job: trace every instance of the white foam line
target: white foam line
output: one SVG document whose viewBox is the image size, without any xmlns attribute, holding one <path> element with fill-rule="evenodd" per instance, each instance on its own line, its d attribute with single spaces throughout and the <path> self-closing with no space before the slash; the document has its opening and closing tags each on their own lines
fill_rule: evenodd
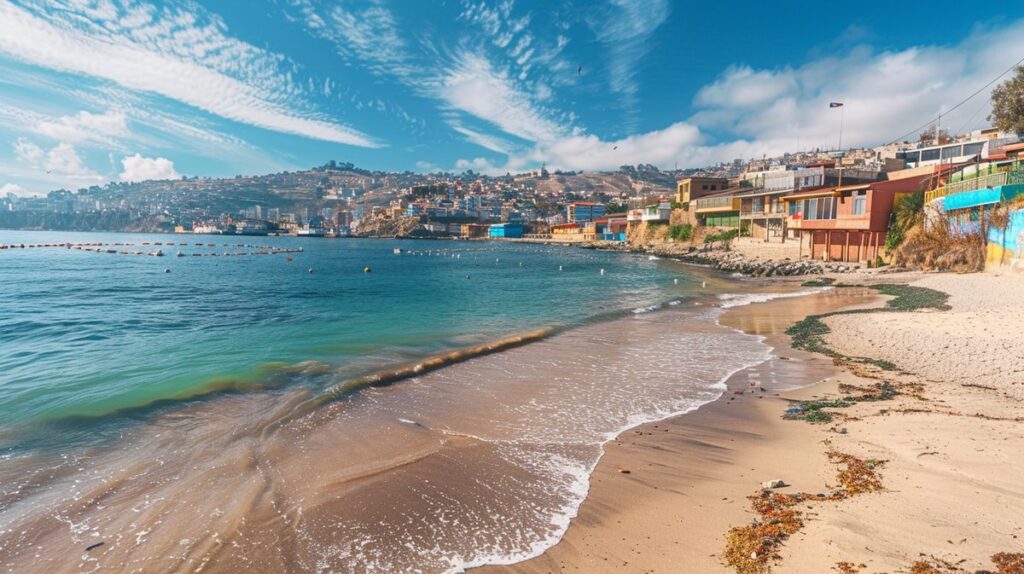
<svg viewBox="0 0 1024 574">
<path fill-rule="evenodd" d="M 726 383 L 731 377 L 744 370 L 753 368 L 771 359 L 773 355 L 774 348 L 765 343 L 765 337 L 760 335 L 749 335 L 766 348 L 761 359 L 750 362 L 730 371 L 710 387 L 719 391 L 718 395 L 708 401 L 676 411 L 651 417 L 645 417 L 641 414 L 620 429 L 607 434 L 599 444 L 600 453 L 593 463 L 582 472 L 577 473 L 576 481 L 570 489 L 581 492 L 578 501 L 568 504 L 565 511 L 552 517 L 552 523 L 557 525 L 557 530 L 546 538 L 535 542 L 529 550 L 512 554 L 497 554 L 466 561 L 457 557 L 447 559 L 453 565 L 444 574 L 456 574 L 474 568 L 490 565 L 510 565 L 526 561 L 540 556 L 560 542 L 564 537 L 573 519 L 577 517 L 580 509 L 589 495 L 590 479 L 606 452 L 606 445 L 624 433 L 637 427 L 663 421 L 690 413 L 719 400 L 728 389 Z M 725 327 L 734 331 L 745 334 L 742 330 Z"/>
<path fill-rule="evenodd" d="M 832 286 L 792 292 L 753 294 L 721 294 L 718 296 L 721 301 L 720 308 L 729 308 L 757 303 L 767 302 L 772 300 L 784 298 L 800 297 L 825 292 L 832 289 Z"/>
</svg>

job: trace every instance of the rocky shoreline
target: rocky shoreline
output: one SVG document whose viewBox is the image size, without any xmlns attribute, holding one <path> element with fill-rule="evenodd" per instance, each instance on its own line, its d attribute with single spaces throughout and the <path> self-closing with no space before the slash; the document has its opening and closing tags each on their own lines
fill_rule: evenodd
<svg viewBox="0 0 1024 574">
<path fill-rule="evenodd" d="M 721 271 L 759 277 L 814 275 L 851 272 L 860 269 L 859 264 L 817 261 L 806 258 L 796 260 L 788 258 L 780 259 L 751 258 L 723 243 L 706 244 L 698 247 L 680 243 L 655 243 L 642 246 L 600 241 L 578 244 L 582 248 L 646 254 L 676 259 L 682 262 L 707 266 Z"/>
</svg>

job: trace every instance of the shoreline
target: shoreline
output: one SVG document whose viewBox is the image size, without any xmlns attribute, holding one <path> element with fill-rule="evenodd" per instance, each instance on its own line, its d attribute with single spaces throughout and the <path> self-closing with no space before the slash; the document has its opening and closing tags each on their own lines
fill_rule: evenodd
<svg viewBox="0 0 1024 574">
<path fill-rule="evenodd" d="M 841 354 L 896 362 L 895 372 L 860 363 L 837 365 L 827 357 L 793 349 L 784 330 L 789 323 L 827 310 L 808 308 L 815 297 L 780 299 L 731 310 L 721 321 L 765 334 L 777 356 L 761 368 L 749 369 L 730 379 L 728 394 L 692 413 L 630 430 L 610 445 L 592 477 L 592 488 L 564 538 L 543 556 L 507 567 L 484 567 L 479 572 L 736 572 L 723 563 L 729 529 L 749 525 L 756 516 L 747 498 L 757 494 L 765 481 L 783 480 L 786 486 L 771 493 L 831 493 L 839 469 L 828 454 L 838 452 L 880 464 L 881 489 L 848 501 L 807 502 L 798 506 L 805 520 L 758 572 L 906 572 L 937 573 L 997 571 L 992 565 L 1024 560 L 1024 489 L 1017 479 L 1024 470 L 1019 453 L 1023 447 L 1024 357 L 999 355 L 998 349 L 1022 342 L 1016 334 L 1002 334 L 1019 320 L 1022 312 L 999 307 L 1000 299 L 1024 295 L 1024 281 L 1013 277 L 912 274 L 900 281 L 950 293 L 951 310 L 837 315 L 823 320 L 831 329 L 824 340 Z M 784 410 L 800 401 L 837 398 L 880 381 L 902 390 L 889 400 L 859 402 L 827 411 L 832 421 L 819 424 L 781 418 Z M 758 392 L 773 366 L 809 384 L 797 390 Z M 886 298 L 872 290 L 840 289 L 865 294 L 862 301 L 832 308 L 876 308 Z M 962 361 L 955 352 L 938 355 L 928 349 L 944 342 L 945 348 L 974 353 L 972 360 Z M 868 283 L 877 278 L 860 274 L 846 279 Z"/>
<path fill-rule="evenodd" d="M 472 570 L 483 573 L 511 572 L 529 574 L 553 572 L 679 571 L 679 560 L 685 560 L 686 571 L 732 571 L 722 567 L 717 558 L 722 546 L 705 532 L 688 530 L 685 537 L 674 538 L 671 532 L 690 519 L 703 525 L 742 521 L 744 497 L 762 481 L 775 479 L 781 472 L 755 453 L 767 440 L 811 442 L 809 429 L 791 425 L 783 440 L 770 437 L 780 428 L 771 416 L 800 398 L 815 396 L 826 391 L 824 379 L 839 373 L 830 360 L 789 348 L 782 324 L 753 330 L 744 320 L 756 321 L 775 311 L 790 312 L 787 322 L 802 318 L 805 308 L 816 312 L 869 304 L 882 299 L 868 292 L 840 294 L 840 301 L 827 302 L 836 292 L 830 291 L 800 296 L 785 296 L 726 309 L 718 321 L 724 326 L 763 337 L 773 356 L 758 365 L 737 370 L 724 381 L 726 389 L 718 399 L 691 411 L 627 429 L 605 445 L 605 453 L 591 475 L 591 489 L 562 540 L 539 557 L 507 566 L 489 565 Z M 785 372 L 788 377 L 802 377 L 797 390 L 786 390 L 767 382 L 765 393 L 751 387 L 753 373 L 759 382 L 775 373 L 777 382 Z M 754 460 L 768 468 L 743 472 L 749 480 L 730 480 L 724 472 Z M 685 504 L 685 511 L 664 513 L 664 506 Z M 723 499 L 721 505 L 710 499 L 712 491 Z M 641 540 L 621 535 L 642 532 Z"/>
</svg>

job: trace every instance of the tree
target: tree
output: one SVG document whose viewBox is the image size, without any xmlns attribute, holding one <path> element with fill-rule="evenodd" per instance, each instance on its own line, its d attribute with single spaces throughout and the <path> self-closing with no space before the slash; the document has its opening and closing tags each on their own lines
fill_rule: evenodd
<svg viewBox="0 0 1024 574">
<path fill-rule="evenodd" d="M 1001 84 L 993 90 L 991 95 L 992 105 L 992 110 L 988 119 L 1001 131 L 1024 135 L 1024 65 L 1016 68 L 1015 75 Z"/>
</svg>

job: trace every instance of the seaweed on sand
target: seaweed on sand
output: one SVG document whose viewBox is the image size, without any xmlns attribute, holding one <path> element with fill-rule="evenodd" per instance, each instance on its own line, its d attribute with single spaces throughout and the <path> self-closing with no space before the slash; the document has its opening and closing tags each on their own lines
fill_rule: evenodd
<svg viewBox="0 0 1024 574">
<path fill-rule="evenodd" d="M 823 338 L 831 331 L 822 319 L 833 316 L 882 312 L 909 312 L 928 309 L 937 310 L 948 310 L 948 294 L 927 288 L 905 285 L 878 284 L 869 286 L 882 294 L 892 296 L 885 307 L 839 311 L 809 316 L 791 326 L 786 332 L 791 338 L 793 347 L 813 353 L 817 353 L 830 357 L 837 363 L 872 365 L 880 369 L 890 371 L 897 370 L 897 366 L 890 361 L 874 358 L 850 356 L 839 353 L 828 346 Z"/>
<path fill-rule="evenodd" d="M 796 507 L 802 503 L 807 503 L 842 500 L 858 494 L 880 490 L 882 486 L 877 470 L 885 461 L 864 460 L 830 449 L 829 460 L 841 467 L 836 475 L 841 488 L 829 494 L 813 494 L 803 493 L 789 494 L 763 489 L 748 498 L 757 517 L 750 525 L 732 528 L 728 533 L 722 562 L 734 568 L 738 574 L 767 574 L 775 561 L 779 559 L 779 550 L 785 540 L 804 526 L 803 513 Z"/>
</svg>

